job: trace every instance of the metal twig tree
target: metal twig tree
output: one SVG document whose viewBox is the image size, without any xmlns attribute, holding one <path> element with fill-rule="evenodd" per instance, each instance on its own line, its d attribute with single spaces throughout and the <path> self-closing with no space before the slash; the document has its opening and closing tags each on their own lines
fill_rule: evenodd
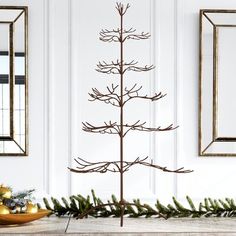
<svg viewBox="0 0 236 236">
<path fill-rule="evenodd" d="M 124 161 L 124 140 L 126 135 L 131 131 L 142 131 L 146 132 L 165 131 L 170 131 L 176 129 L 172 124 L 166 127 L 155 127 L 157 128 L 146 127 L 146 122 L 142 122 L 139 120 L 132 124 L 124 123 L 124 106 L 130 101 L 136 99 L 144 99 L 152 101 L 156 101 L 167 95 L 165 94 L 157 93 L 152 96 L 144 95 L 140 95 L 142 87 L 135 84 L 130 88 L 126 87 L 124 84 L 124 77 L 126 73 L 130 71 L 139 72 L 146 72 L 154 69 L 154 65 L 139 66 L 137 61 L 125 62 L 124 57 L 124 43 L 129 40 L 142 40 L 150 38 L 150 34 L 142 32 L 139 35 L 134 28 L 126 29 L 124 27 L 124 16 L 130 6 L 129 4 L 125 5 L 117 2 L 116 6 L 120 19 L 120 28 L 111 30 L 105 29 L 101 31 L 99 39 L 104 42 L 112 42 L 119 43 L 120 47 L 120 56 L 119 60 L 109 62 L 101 61 L 98 64 L 96 70 L 101 73 L 108 74 L 117 74 L 120 78 L 120 83 L 117 85 L 111 84 L 111 86 L 107 86 L 105 93 L 96 88 L 92 88 L 92 92 L 89 93 L 90 101 L 101 101 L 116 107 L 120 110 L 119 122 L 108 121 L 99 126 L 94 125 L 88 122 L 83 122 L 83 130 L 87 132 L 105 134 L 113 134 L 118 135 L 120 147 L 120 161 L 89 162 L 81 158 L 74 159 L 78 165 L 76 169 L 70 168 L 70 171 L 78 173 L 90 173 L 97 172 L 101 173 L 112 172 L 118 172 L 120 175 L 120 200 L 118 204 L 110 203 L 99 205 L 92 207 L 87 211 L 80 215 L 81 219 L 96 209 L 114 205 L 120 208 L 120 216 L 121 218 L 120 225 L 123 226 L 123 218 L 126 206 L 136 205 L 124 200 L 123 186 L 123 175 L 133 166 L 137 164 L 162 170 L 166 172 L 183 173 L 188 173 L 192 170 L 184 170 L 183 167 L 175 170 L 171 170 L 152 163 L 147 162 L 148 157 L 142 158 L 137 158 L 133 161 Z M 159 214 L 161 218 L 166 216 Z"/>
</svg>

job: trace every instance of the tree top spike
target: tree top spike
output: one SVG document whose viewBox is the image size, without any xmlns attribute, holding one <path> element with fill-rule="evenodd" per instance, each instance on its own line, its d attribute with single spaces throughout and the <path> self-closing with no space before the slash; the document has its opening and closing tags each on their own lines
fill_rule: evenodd
<svg viewBox="0 0 236 236">
<path fill-rule="evenodd" d="M 116 8 L 120 15 L 123 16 L 126 12 L 130 6 L 130 4 L 129 3 L 125 5 L 119 2 L 119 4 L 117 1 L 116 6 Z"/>
</svg>

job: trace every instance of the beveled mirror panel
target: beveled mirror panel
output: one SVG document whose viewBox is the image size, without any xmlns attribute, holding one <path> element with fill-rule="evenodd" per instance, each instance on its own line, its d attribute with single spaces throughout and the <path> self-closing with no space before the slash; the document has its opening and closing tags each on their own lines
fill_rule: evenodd
<svg viewBox="0 0 236 236">
<path fill-rule="evenodd" d="M 236 156 L 236 102 L 236 63 L 236 10 L 211 10 L 200 10 L 200 54 L 199 73 L 200 77 L 199 84 L 199 156 Z"/>
<path fill-rule="evenodd" d="M 27 42 L 28 18 L 27 7 L 14 7 L 0 6 L 0 156 L 26 156 L 28 153 L 28 126 L 27 109 L 28 105 L 27 66 Z"/>
</svg>

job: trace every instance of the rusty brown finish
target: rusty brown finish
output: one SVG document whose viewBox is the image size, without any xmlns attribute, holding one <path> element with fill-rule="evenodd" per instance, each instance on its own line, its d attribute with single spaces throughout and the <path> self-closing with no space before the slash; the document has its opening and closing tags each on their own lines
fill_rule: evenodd
<svg viewBox="0 0 236 236">
<path fill-rule="evenodd" d="M 178 127 L 171 124 L 165 127 L 147 127 L 145 122 L 137 121 L 132 124 L 124 123 L 124 107 L 128 101 L 138 99 L 144 99 L 152 101 L 157 101 L 167 95 L 166 94 L 156 93 L 152 96 L 144 95 L 139 95 L 142 87 L 135 84 L 130 88 L 126 87 L 124 84 L 124 77 L 126 73 L 130 71 L 137 72 L 146 72 L 154 69 L 154 65 L 139 66 L 137 61 L 125 62 L 124 59 L 124 43 L 128 40 L 137 40 L 148 39 L 151 35 L 148 33 L 135 34 L 136 30 L 132 28 L 126 30 L 124 27 L 124 16 L 130 6 L 129 4 L 125 5 L 117 2 L 116 6 L 120 19 L 120 28 L 111 30 L 105 29 L 100 32 L 100 40 L 104 42 L 114 42 L 120 44 L 119 52 L 120 56 L 118 60 L 110 62 L 100 61 L 97 65 L 97 71 L 106 74 L 114 74 L 119 75 L 119 79 L 120 81 L 118 85 L 111 84 L 111 86 L 107 86 L 105 93 L 96 88 L 92 88 L 92 92 L 88 93 L 90 97 L 89 101 L 101 101 L 107 104 L 113 105 L 119 109 L 119 122 L 108 121 L 99 126 L 87 122 L 83 122 L 83 131 L 92 133 L 109 134 L 114 134 L 119 136 L 120 156 L 120 161 L 114 161 L 89 162 L 81 158 L 74 159 L 78 166 L 75 168 L 69 168 L 70 172 L 81 173 L 104 173 L 111 172 L 120 174 L 120 200 L 118 205 L 120 206 L 121 210 L 120 226 L 123 226 L 124 209 L 126 205 L 135 205 L 135 203 L 127 203 L 124 199 L 124 173 L 128 171 L 132 166 L 139 165 L 145 166 L 161 170 L 165 172 L 182 173 L 189 173 L 193 170 L 186 170 L 182 167 L 175 170 L 170 170 L 166 167 L 163 167 L 146 161 L 148 157 L 141 159 L 139 157 L 132 161 L 125 161 L 124 156 L 124 144 L 125 136 L 131 131 L 155 132 L 158 131 L 170 131 L 174 130 Z M 81 219 L 97 208 L 114 205 L 112 203 L 93 207 L 79 217 Z M 159 217 L 166 217 L 160 214 L 159 213 Z"/>
<path fill-rule="evenodd" d="M 142 159 L 138 158 L 137 158 L 133 161 L 109 161 L 93 162 L 89 162 L 81 158 L 74 159 L 75 161 L 78 165 L 76 169 L 72 168 L 68 168 L 73 172 L 80 173 L 92 173 L 96 172 L 100 173 L 113 172 L 123 173 L 127 171 L 133 166 L 137 164 L 154 168 L 159 169 L 165 172 L 180 173 L 189 173 L 192 171 L 190 170 L 184 170 L 184 168 L 179 168 L 175 170 L 171 170 L 166 167 L 164 167 L 151 163 L 147 162 L 148 156 Z M 119 164 L 123 163 L 123 169 L 122 171 Z"/>
</svg>

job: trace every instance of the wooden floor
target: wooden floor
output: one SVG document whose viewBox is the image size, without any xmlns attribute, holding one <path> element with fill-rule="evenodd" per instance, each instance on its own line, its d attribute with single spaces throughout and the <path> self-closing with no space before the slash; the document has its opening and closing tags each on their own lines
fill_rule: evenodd
<svg viewBox="0 0 236 236">
<path fill-rule="evenodd" d="M 192 218 L 184 219 L 170 219 L 166 220 L 162 219 L 145 219 L 141 218 L 137 219 L 125 218 L 124 227 L 119 227 L 119 218 L 98 218 L 100 219 L 88 218 L 90 219 L 76 220 L 72 219 L 68 229 L 67 235 L 80 235 L 87 236 L 94 235 L 98 236 L 103 235 L 109 235 L 113 236 L 118 235 L 123 235 L 127 236 L 134 235 L 143 236 L 147 235 L 168 236 L 198 236 L 196 235 L 204 236 L 208 235 L 225 236 L 236 236 L 236 219 L 232 218 L 213 218 L 191 219 Z M 18 234 L 18 236 L 23 235 L 58 235 L 63 234 L 67 223 L 67 218 L 59 218 L 53 217 L 47 218 L 47 217 L 37 221 L 19 226 L 0 226 L 0 235 Z"/>
</svg>

